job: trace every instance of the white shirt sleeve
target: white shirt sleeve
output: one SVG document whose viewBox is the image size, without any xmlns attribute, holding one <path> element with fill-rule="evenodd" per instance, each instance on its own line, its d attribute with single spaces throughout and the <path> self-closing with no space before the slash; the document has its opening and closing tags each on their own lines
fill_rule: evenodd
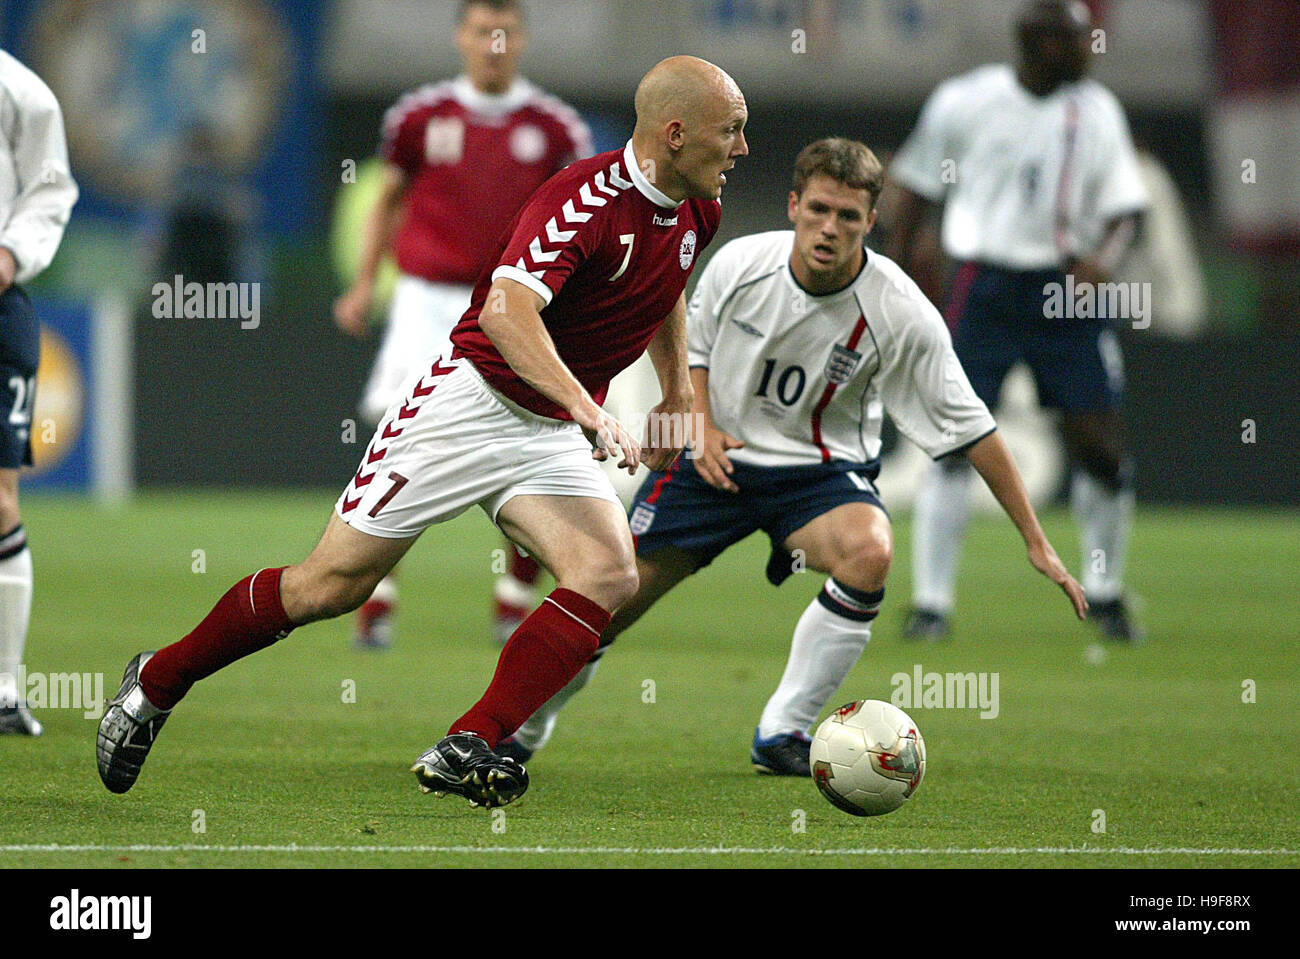
<svg viewBox="0 0 1300 959">
<path fill-rule="evenodd" d="M 955 162 L 956 155 L 952 142 L 952 117 L 954 100 L 951 84 L 943 84 L 933 92 L 923 107 L 916 126 L 892 160 L 889 170 L 890 176 L 906 188 L 934 202 L 941 201 L 947 189 L 944 173 L 944 161 Z"/>
<path fill-rule="evenodd" d="M 1147 206 L 1148 199 L 1125 115 L 1119 102 L 1110 97 L 1105 102 L 1106 130 L 1095 173 L 1097 180 L 1096 215 L 1103 225 L 1115 217 L 1137 212 Z"/>
<path fill-rule="evenodd" d="M 0 244 L 12 252 L 18 264 L 16 282 L 29 282 L 48 266 L 54 257 L 78 194 L 78 188 L 70 172 L 62 115 L 53 93 L 40 80 L 22 87 L 0 86 L 0 94 L 7 102 L 0 104 L 0 130 L 4 142 L 0 147 L 11 153 L 16 192 L 8 205 L 8 216 L 0 226 Z"/>
<path fill-rule="evenodd" d="M 688 366 L 710 368 L 711 356 L 721 323 L 721 309 L 726 298 L 726 291 L 731 285 L 729 278 L 732 271 L 728 267 L 728 244 L 715 254 L 701 273 L 687 307 L 687 332 Z"/>
<path fill-rule="evenodd" d="M 893 329 L 878 378 L 883 405 L 900 431 L 935 460 L 970 444 L 997 428 L 989 410 L 974 392 L 952 346 L 951 337 L 938 312 L 917 289 L 913 296 L 896 289 L 886 292 L 884 306 Z"/>
</svg>

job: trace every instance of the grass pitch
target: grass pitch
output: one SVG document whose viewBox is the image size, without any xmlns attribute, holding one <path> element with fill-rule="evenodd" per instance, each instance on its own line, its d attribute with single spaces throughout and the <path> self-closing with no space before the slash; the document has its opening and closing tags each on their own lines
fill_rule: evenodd
<svg viewBox="0 0 1300 959">
<path fill-rule="evenodd" d="M 833 701 L 891 697 L 894 674 L 970 672 L 998 674 L 998 715 L 982 720 L 979 709 L 911 708 L 930 752 L 925 781 L 909 805 L 890 816 L 857 820 L 827 805 L 809 781 L 759 777 L 748 764 L 748 746 L 760 709 L 782 673 L 792 626 L 822 577 L 798 575 L 777 591 L 762 578 L 766 541 L 752 537 L 681 587 L 616 644 L 588 690 L 569 705 L 553 743 L 529 764 L 533 787 L 521 801 L 495 813 L 420 795 L 407 767 L 483 691 L 498 655 L 488 638 L 488 599 L 497 535 L 479 513 L 427 533 L 404 565 L 398 644 L 383 654 L 352 649 L 349 619 L 314 625 L 199 685 L 171 718 L 135 789 L 121 797 L 103 790 L 94 767 L 95 720 L 72 708 L 41 708 L 44 738 L 0 740 L 0 866 L 543 866 L 1157 866 L 1299 866 L 1300 660 L 1296 640 L 1300 611 L 1300 514 L 1142 510 L 1129 566 L 1150 640 L 1137 650 L 1101 645 L 1090 627 L 1072 622 L 1064 596 L 1030 570 L 1010 523 L 990 517 L 975 520 L 963 559 L 954 642 L 914 645 L 898 638 L 908 594 L 908 525 L 899 517 L 896 565 L 870 647 Z M 38 579 L 26 667 L 32 672 L 101 672 L 110 698 L 132 653 L 171 642 L 189 630 L 232 583 L 261 566 L 296 563 L 314 543 L 333 503 L 333 491 L 295 493 L 153 494 L 113 510 L 76 499 L 30 497 L 24 502 Z M 1066 514 L 1048 512 L 1044 523 L 1063 557 L 1076 556 L 1074 529 Z"/>
</svg>

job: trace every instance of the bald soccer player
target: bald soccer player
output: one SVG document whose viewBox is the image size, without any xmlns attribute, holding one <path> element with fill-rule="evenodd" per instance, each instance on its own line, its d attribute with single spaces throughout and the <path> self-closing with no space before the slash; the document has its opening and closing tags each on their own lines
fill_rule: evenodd
<svg viewBox="0 0 1300 959">
<path fill-rule="evenodd" d="M 380 151 L 384 162 L 381 191 L 362 232 L 360 266 L 354 285 L 334 303 L 337 326 L 355 337 L 369 334 L 367 318 L 383 253 L 390 248 L 399 271 L 384 335 L 360 405 L 363 419 L 372 430 L 395 402 L 401 403 L 409 380 L 418 373 L 426 357 L 450 349 L 450 333 L 470 305 L 474 284 L 497 250 L 497 242 L 520 208 L 545 181 L 570 163 L 593 154 L 590 131 L 574 109 L 521 77 L 518 64 L 529 43 L 523 4 L 517 0 L 460 0 L 455 37 L 464 72 L 452 81 L 425 85 L 404 95 L 385 113 Z M 510 548 L 508 566 L 494 586 L 494 638 L 502 646 L 536 604 L 537 563 Z M 354 641 L 363 648 L 384 648 L 392 644 L 399 592 L 395 571 L 356 612 Z"/>
<path fill-rule="evenodd" d="M 599 462 L 618 454 L 620 469 L 665 469 L 680 455 L 682 436 L 645 448 L 601 407 L 610 379 L 648 351 L 664 397 L 649 416 L 684 418 L 692 409 L 693 391 L 687 368 L 684 289 L 697 257 L 717 231 L 725 173 L 745 154 L 746 102 L 733 80 L 715 65 L 692 57 L 673 57 L 654 66 L 635 91 L 636 127 L 626 147 L 574 163 L 543 185 L 521 209 L 475 288 L 471 306 L 453 332 L 450 355 L 430 356 L 426 371 L 384 418 L 314 551 L 298 566 L 262 569 L 233 586 L 192 633 L 168 647 L 133 657 L 99 727 L 97 755 L 101 779 L 114 793 L 130 790 L 165 720 L 195 682 L 287 636 L 295 627 L 355 610 L 427 527 L 449 520 L 476 504 L 515 542 L 550 570 L 558 586 L 509 638 L 486 693 L 412 766 L 422 791 L 462 796 L 475 805 L 502 806 L 524 794 L 529 782 L 524 766 L 492 749 L 575 676 L 592 655 L 614 611 L 636 592 L 638 581 L 632 538 L 623 509 Z"/>
</svg>

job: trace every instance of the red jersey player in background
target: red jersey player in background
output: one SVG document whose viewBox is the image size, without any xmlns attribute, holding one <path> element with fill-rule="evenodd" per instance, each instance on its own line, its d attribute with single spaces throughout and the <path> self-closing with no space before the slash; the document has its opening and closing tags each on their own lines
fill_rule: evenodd
<svg viewBox="0 0 1300 959">
<path fill-rule="evenodd" d="M 743 131 L 748 111 L 735 82 L 716 66 L 692 57 L 673 57 L 655 66 L 636 88 L 636 127 L 626 147 L 574 163 L 544 184 L 521 210 L 475 289 L 472 306 L 453 332 L 453 355 L 434 357 L 381 424 L 312 554 L 298 566 L 260 569 L 231 588 L 190 635 L 156 652 L 135 655 L 98 728 L 97 757 L 101 780 L 114 793 L 130 790 L 169 713 L 198 680 L 287 636 L 296 626 L 342 614 L 359 606 L 425 529 L 477 505 L 511 538 L 552 572 L 558 586 L 510 637 L 485 694 L 412 767 L 422 791 L 460 796 L 477 805 L 501 806 L 521 796 L 529 784 L 524 766 L 492 749 L 570 681 L 591 657 L 614 612 L 638 590 L 637 566 L 626 514 L 600 461 L 617 451 L 622 469 L 665 469 L 681 454 L 683 434 L 650 446 L 657 423 L 685 420 L 695 399 L 687 366 L 684 288 L 699 254 L 717 232 L 725 174 L 748 150 Z M 664 394 L 647 423 L 647 450 L 601 404 L 611 379 L 647 351 Z"/>
<path fill-rule="evenodd" d="M 450 350 L 450 332 L 469 306 L 474 283 L 495 252 L 501 234 L 533 191 L 564 166 L 593 153 L 590 131 L 574 109 L 520 77 L 517 64 L 528 42 L 520 0 L 461 0 L 455 37 L 465 72 L 451 81 L 426 85 L 404 95 L 385 115 L 380 150 L 384 163 L 380 194 L 365 226 L 358 278 L 334 306 L 335 323 L 347 333 L 362 337 L 370 331 L 367 320 L 381 257 L 390 250 L 399 269 L 384 337 L 361 403 L 362 418 L 374 428 L 428 357 Z M 536 603 L 533 588 L 539 573 L 538 564 L 507 545 L 510 567 L 495 585 L 495 614 L 498 643 L 503 644 Z M 397 593 L 395 576 L 386 577 L 357 614 L 356 642 L 363 647 L 390 646 Z"/>
</svg>

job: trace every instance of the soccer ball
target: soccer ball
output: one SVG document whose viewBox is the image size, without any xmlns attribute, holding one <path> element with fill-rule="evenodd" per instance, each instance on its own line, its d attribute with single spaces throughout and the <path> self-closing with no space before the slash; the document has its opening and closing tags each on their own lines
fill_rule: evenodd
<svg viewBox="0 0 1300 959">
<path fill-rule="evenodd" d="M 837 808 L 856 816 L 884 815 L 897 809 L 912 796 L 924 776 L 926 756 L 924 741 L 910 717 L 892 704 L 876 700 L 852 702 L 836 710 L 818 728 L 813 738 L 810 753 L 811 772 L 818 789 Z"/>
</svg>

